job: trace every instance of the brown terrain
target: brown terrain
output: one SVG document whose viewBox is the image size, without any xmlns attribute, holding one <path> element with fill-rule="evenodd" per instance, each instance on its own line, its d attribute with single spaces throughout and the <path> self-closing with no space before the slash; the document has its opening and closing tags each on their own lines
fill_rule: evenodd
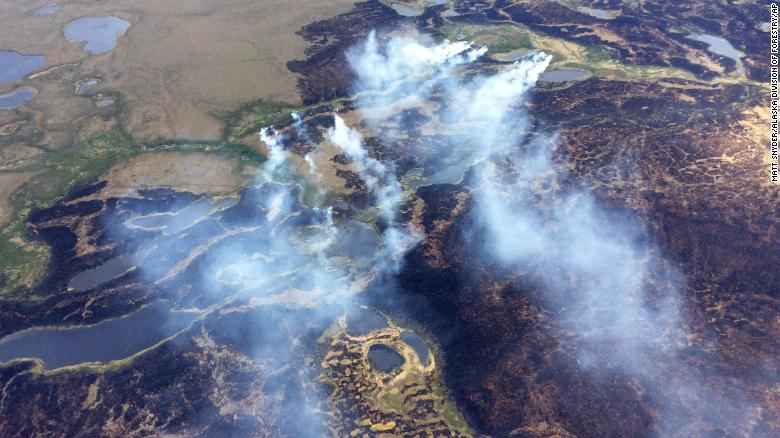
<svg viewBox="0 0 780 438">
<path fill-rule="evenodd" d="M 3 167 L 84 139 L 108 126 L 120 126 L 134 142 L 160 144 L 183 138 L 246 144 L 239 156 L 167 150 L 128 155 L 47 205 L 28 205 L 23 218 L 24 237 L 51 250 L 41 282 L 13 289 L 0 303 L 0 336 L 36 327 L 89 325 L 111 320 L 162 300 L 198 312 L 194 322 L 127 358 L 50 370 L 39 360 L 15 360 L 0 366 L 0 435 L 137 436 L 162 434 L 212 436 L 520 436 L 524 437 L 625 436 L 780 436 L 780 250 L 780 186 L 769 183 L 767 72 L 762 62 L 768 35 L 759 28 L 768 16 L 763 4 L 748 2 L 455 0 L 404 18 L 380 1 L 341 4 L 237 3 L 224 8 L 197 1 L 174 11 L 162 4 L 67 3 L 54 16 L 32 17 L 33 6 L 0 5 L 0 37 L 18 51 L 46 55 L 46 68 L 64 66 L 29 83 L 41 90 L 36 98 L 15 110 L 0 112 L 0 122 L 10 134 L 1 142 Z M 514 270 L 484 259 L 465 237 L 475 224 L 474 175 L 470 170 L 459 183 L 410 185 L 446 132 L 430 116 L 435 105 L 427 102 L 395 121 L 404 135 L 387 140 L 361 121 L 351 94 L 354 78 L 344 54 L 372 29 L 391 33 L 403 25 L 437 37 L 467 34 L 507 52 L 537 48 L 554 53 L 553 67 L 581 68 L 588 73 L 582 80 L 538 84 L 528 109 L 540 126 L 560 133 L 560 147 L 553 159 L 569 173 L 545 195 L 559 197 L 569 188 L 584 186 L 607 208 L 644 224 L 667 267 L 681 274 L 680 309 L 690 323 L 684 338 L 656 358 L 657 379 L 630 375 L 614 362 L 595 373 L 581 366 L 578 352 L 586 336 L 568 331 L 562 322 L 567 303 L 549 299 L 536 282 L 535 265 Z M 238 293 L 219 299 L 197 275 L 208 266 L 207 250 L 224 242 L 241 246 L 271 231 L 270 208 L 250 201 L 267 195 L 268 186 L 243 188 L 260 163 L 242 166 L 250 152 L 269 148 L 241 127 L 255 120 L 274 125 L 292 139 L 287 150 L 305 188 L 290 211 L 302 235 L 318 211 L 303 204 L 312 185 L 327 193 L 337 223 L 363 223 L 372 233 L 388 226 L 371 214 L 366 184 L 324 136 L 336 111 L 362 132 L 371 156 L 394 165 L 408 195 L 401 217 L 425 232 L 394 279 L 400 291 L 391 296 L 347 253 L 358 284 L 368 285 L 358 301 L 389 316 L 390 325 L 364 334 L 349 334 L 338 306 L 323 299 L 321 312 L 290 298 L 307 287 L 279 277 L 279 293 L 265 306 Z M 64 24 L 77 16 L 114 14 L 134 23 L 112 53 L 88 57 L 58 33 Z M 176 247 L 175 256 L 159 258 L 153 279 L 133 267 L 83 291 L 71 288 L 73 277 L 123 255 L 138 253 L 150 238 L 157 248 Z M 162 214 L 225 194 L 238 204 L 210 209 L 191 231 L 166 232 L 139 226 L 118 237 L 109 230 L 136 217 Z M 73 80 L 100 76 L 100 92 L 121 95 L 122 108 L 98 109 L 87 99 L 73 96 Z M 743 53 L 744 73 L 738 73 L 735 62 L 686 37 L 691 30 L 724 37 Z M 375 343 L 390 346 L 404 357 L 403 366 L 385 373 L 374 369 L 367 352 Z M 412 327 L 434 347 L 427 366 L 399 336 Z M 4 173 L 0 195 L 11 197 L 24 181 L 20 173 Z M 299 139 L 288 116 L 291 108 L 300 110 L 311 140 Z M 324 171 L 319 181 L 305 174 L 308 153 Z M 283 109 L 240 105 L 261 99 L 287 102 Z M 685 392 L 704 382 L 709 400 Z M 488 70 L 504 62 L 494 55 L 476 68 Z M 715 403 L 723 419 L 700 407 Z M 592 10 L 608 10 L 607 18 L 593 17 Z M 262 343 L 286 348 L 256 351 Z M 656 397 L 659 383 L 671 397 Z M 422 8 L 422 2 L 392 2 Z"/>
</svg>

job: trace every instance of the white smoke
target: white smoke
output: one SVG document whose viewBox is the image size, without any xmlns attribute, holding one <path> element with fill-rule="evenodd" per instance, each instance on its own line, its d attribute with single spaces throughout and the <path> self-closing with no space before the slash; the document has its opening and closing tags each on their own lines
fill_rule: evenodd
<svg viewBox="0 0 780 438">
<path fill-rule="evenodd" d="M 282 169 L 289 155 L 284 148 L 285 135 L 274 130 L 272 126 L 261 129 L 258 135 L 268 149 L 267 160 L 258 174 L 262 181 L 274 181 L 278 172 Z"/>
<path fill-rule="evenodd" d="M 464 42 L 421 43 L 418 35 L 394 36 L 382 45 L 372 32 L 365 43 L 350 52 L 349 60 L 356 73 L 359 110 L 365 121 L 385 139 L 408 138 L 405 133 L 392 131 L 399 110 L 422 105 L 433 96 L 439 104 L 451 142 L 425 173 L 436 183 L 439 175 L 464 172 L 469 164 L 475 166 L 477 178 L 469 183 L 473 193 L 478 231 L 484 240 L 473 239 L 487 257 L 515 270 L 519 276 L 538 284 L 545 296 L 559 308 L 560 327 L 576 339 L 573 352 L 582 367 L 597 376 L 601 367 L 620 371 L 630 378 L 640 378 L 661 410 L 657 428 L 665 434 L 674 433 L 675 427 L 686 427 L 675 408 L 697 399 L 692 414 L 708 418 L 713 410 L 719 413 L 714 423 L 735 434 L 745 415 L 728 415 L 700 379 L 670 375 L 670 370 L 680 370 L 687 376 L 698 374 L 677 358 L 688 329 L 679 299 L 680 275 L 665 262 L 662 254 L 640 222 L 603 206 L 585 186 L 570 187 L 566 163 L 555 164 L 553 156 L 560 140 L 554 133 L 531 133 L 533 122 L 526 109 L 528 94 L 552 59 L 540 51 L 494 73 L 484 74 L 473 62 L 486 51 Z M 354 159 L 365 160 L 367 155 L 361 144 L 361 137 L 338 118 L 330 136 Z M 679 387 L 668 386 L 673 379 Z"/>
<path fill-rule="evenodd" d="M 372 30 L 364 44 L 355 48 L 348 53 L 348 59 L 357 79 L 355 89 L 363 117 L 368 121 L 395 113 L 399 106 L 416 104 L 429 98 L 435 88 L 445 83 L 453 76 L 453 72 L 458 66 L 472 62 L 487 52 L 487 47 L 476 47 L 470 42 L 453 42 L 445 41 L 440 44 L 423 45 L 419 40 L 420 36 L 394 38 L 381 45 Z"/>
<path fill-rule="evenodd" d="M 403 190 L 394 172 L 389 169 L 386 165 L 369 155 L 368 151 L 364 148 L 362 135 L 358 131 L 347 126 L 345 122 L 338 114 L 334 114 L 334 127 L 328 130 L 327 137 L 330 142 L 342 150 L 352 162 L 352 166 L 376 198 L 376 206 L 382 219 L 390 225 L 383 233 L 384 246 L 378 257 L 378 264 L 383 271 L 398 272 L 404 254 L 422 239 L 418 232 L 407 226 L 398 226 L 393 224 L 396 218 L 397 211 L 403 200 Z"/>
<path fill-rule="evenodd" d="M 374 158 L 369 156 L 363 145 L 362 135 L 357 131 L 348 127 L 344 121 L 338 114 L 334 114 L 335 127 L 329 129 L 327 135 L 330 142 L 342 150 L 353 163 L 353 167 L 364 181 L 369 189 L 373 192 L 377 199 L 377 204 L 381 217 L 387 221 L 394 220 L 396 211 L 402 200 L 402 189 L 394 173 L 388 169 L 386 165 Z"/>
<path fill-rule="evenodd" d="M 294 128 L 299 139 L 306 142 L 310 140 L 309 139 L 308 130 L 300 113 L 296 112 L 292 112 L 291 115 L 293 119 L 294 123 Z"/>
<path fill-rule="evenodd" d="M 350 52 L 348 58 L 355 72 L 358 109 L 372 130 L 383 138 L 405 137 L 391 127 L 399 109 L 423 104 L 435 96 L 441 106 L 441 117 L 451 139 L 447 151 L 418 150 L 421 155 L 434 154 L 425 173 L 431 179 L 449 169 L 458 170 L 458 180 L 469 165 L 475 165 L 476 177 L 469 183 L 475 203 L 476 221 L 485 239 L 477 243 L 487 256 L 516 271 L 519 277 L 531 272 L 549 300 L 559 305 L 563 329 L 574 333 L 577 342 L 574 353 L 585 370 L 613 367 L 631 376 L 656 383 L 651 389 L 662 403 L 662 415 L 667 415 L 675 395 L 663 387 L 664 367 L 661 361 L 675 358 L 669 351 L 685 333 L 684 315 L 680 314 L 674 272 L 658 278 L 660 256 L 641 226 L 602 207 L 591 192 L 582 188 L 564 188 L 565 164 L 556 165 L 553 156 L 559 140 L 554 134 L 531 134 L 532 120 L 525 108 L 529 92 L 552 59 L 541 51 L 496 72 L 483 72 L 475 62 L 487 49 L 465 42 L 426 43 L 418 36 L 397 36 L 382 44 L 372 31 L 365 43 Z M 286 136 L 268 126 L 258 133 L 268 150 L 268 159 L 259 171 L 255 197 L 244 196 L 257 222 L 239 227 L 220 227 L 218 236 L 192 231 L 185 238 L 204 241 L 198 274 L 209 289 L 230 291 L 225 300 L 252 297 L 255 303 L 316 308 L 325 304 L 351 305 L 351 293 L 359 289 L 356 271 L 329 255 L 338 239 L 331 205 L 306 211 L 299 205 L 295 185 L 279 176 L 287 167 Z M 343 151 L 376 200 L 375 208 L 386 225 L 381 245 L 370 260 L 360 260 L 366 271 L 398 272 L 404 255 L 422 237 L 398 219 L 405 195 L 394 167 L 371 156 L 360 133 L 335 113 L 334 126 L 327 131 L 326 140 Z M 287 359 L 291 346 L 270 341 L 258 346 L 259 356 Z M 702 382 L 696 381 L 685 388 L 692 398 L 709 399 Z M 299 138 L 308 138 L 305 124 L 299 114 L 292 114 Z M 320 174 L 311 156 L 305 156 L 311 173 Z M 150 276 L 172 276 L 148 266 Z M 707 403 L 707 409 L 718 409 L 717 403 Z M 186 268 L 194 259 L 175 265 Z M 170 260 L 181 256 L 171 250 Z M 308 223 L 294 225 L 305 216 Z M 258 331 L 274 332 L 273 326 Z M 649 282 L 656 284 L 651 294 Z"/>
</svg>

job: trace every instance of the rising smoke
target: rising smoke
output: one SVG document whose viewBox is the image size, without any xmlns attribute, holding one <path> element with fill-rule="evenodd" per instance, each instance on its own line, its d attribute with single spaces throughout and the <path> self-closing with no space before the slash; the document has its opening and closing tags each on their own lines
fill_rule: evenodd
<svg viewBox="0 0 780 438">
<path fill-rule="evenodd" d="M 530 272 L 550 302 L 559 304 L 562 329 L 573 332 L 579 341 L 574 353 L 583 368 L 596 374 L 604 366 L 646 382 L 661 410 L 658 429 L 667 434 L 681 423 L 667 423 L 677 396 L 664 385 L 668 369 L 685 369 L 684 363 L 666 364 L 686 334 L 685 318 L 679 308 L 678 275 L 663 264 L 661 254 L 639 222 L 605 208 L 587 188 L 563 184 L 568 175 L 565 162 L 553 159 L 560 139 L 539 129 L 526 110 L 528 95 L 552 58 L 541 51 L 496 71 L 482 70 L 475 63 L 487 50 L 466 42 L 434 42 L 419 35 L 396 36 L 382 42 L 372 31 L 365 42 L 349 52 L 348 59 L 356 75 L 355 89 L 359 114 L 374 133 L 384 139 L 407 137 L 396 131 L 399 110 L 437 102 L 436 115 L 448 132 L 446 150 L 419 149 L 428 182 L 458 182 L 470 165 L 476 177 L 466 183 L 471 188 L 477 227 L 469 232 L 487 236 L 475 246 L 487 258 L 519 272 Z M 221 234 L 202 236 L 193 233 L 187 238 L 203 240 L 202 256 L 196 261 L 201 282 L 228 299 L 252 297 L 254 305 L 277 305 L 305 308 L 306 312 L 287 314 L 294 324 L 306 326 L 314 311 L 324 320 L 353 305 L 353 296 L 372 280 L 386 280 L 402 268 L 403 255 L 422 239 L 420 233 L 398 219 L 406 195 L 395 167 L 372 156 L 359 129 L 348 126 L 340 114 L 334 114 L 334 126 L 327 131 L 326 140 L 344 153 L 376 201 L 373 207 L 386 225 L 377 246 L 355 264 L 345 264 L 342 259 L 366 252 L 337 239 L 345 224 L 334 222 L 330 205 L 307 207 L 300 202 L 300 189 L 289 177 L 288 136 L 269 126 L 258 133 L 269 150 L 268 159 L 258 173 L 256 185 L 246 191 L 237 206 L 251 213 L 249 220 L 229 209 L 214 214 L 221 215 Z M 256 347 L 254 357 L 300 367 L 287 338 L 263 337 Z M 683 390 L 694 400 L 710 400 L 702 381 L 692 380 Z M 300 140 L 310 141 L 304 118 L 296 114 L 294 127 Z M 171 274 L 149 266 L 141 266 L 155 282 L 165 281 Z M 317 181 L 320 171 L 308 155 L 309 171 Z M 254 328 L 259 332 L 276 330 L 259 320 Z M 699 409 L 718 409 L 718 404 L 701 402 Z M 312 401 L 304 411 L 313 412 L 320 401 Z M 735 419 L 723 417 L 723 428 Z M 392 283 L 384 288 L 392 294 Z"/>
<path fill-rule="evenodd" d="M 529 93 L 552 58 L 539 51 L 516 63 L 488 74 L 468 69 L 485 50 L 463 42 L 421 43 L 419 37 L 394 37 L 382 45 L 372 33 L 364 44 L 351 51 L 349 58 L 359 80 L 354 89 L 360 94 L 360 108 L 363 118 L 386 139 L 403 137 L 403 133 L 389 132 L 387 126 L 398 126 L 397 111 L 418 105 L 434 97 L 439 103 L 448 134 L 455 134 L 448 151 L 459 162 L 474 165 L 476 178 L 468 182 L 474 198 L 476 226 L 470 233 L 478 233 L 485 240 L 465 239 L 478 246 L 485 256 L 517 271 L 519 276 L 537 283 L 548 301 L 560 308 L 561 329 L 576 335 L 575 355 L 580 366 L 598 379 L 603 368 L 641 381 L 660 411 L 656 429 L 665 436 L 692 432 L 701 425 L 689 420 L 688 415 L 703 419 L 734 435 L 756 411 L 734 393 L 729 407 L 707 389 L 706 376 L 686 365 L 680 353 L 689 329 L 680 301 L 681 275 L 667 264 L 661 252 L 639 220 L 605 206 L 583 185 L 566 184 L 569 178 L 565 157 L 556 164 L 553 157 L 560 142 L 557 135 L 539 130 L 525 108 Z M 425 170 L 433 183 L 443 171 L 441 159 L 427 161 L 436 164 Z"/>
</svg>

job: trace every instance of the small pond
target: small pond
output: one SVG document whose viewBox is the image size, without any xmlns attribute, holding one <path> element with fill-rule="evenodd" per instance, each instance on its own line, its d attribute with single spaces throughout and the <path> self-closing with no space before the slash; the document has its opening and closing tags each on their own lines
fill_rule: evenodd
<svg viewBox="0 0 780 438">
<path fill-rule="evenodd" d="M 687 37 L 693 40 L 705 43 L 708 45 L 707 50 L 712 53 L 733 59 L 736 63 L 736 69 L 738 74 L 744 74 L 744 67 L 740 58 L 745 54 L 733 47 L 733 46 L 729 41 L 721 37 L 705 34 L 694 34 Z"/>
<path fill-rule="evenodd" d="M 98 97 L 94 102 L 95 106 L 100 107 L 98 108 L 103 108 L 111 106 L 114 104 L 114 100 L 112 97 L 108 97 L 102 96 L 104 97 Z"/>
<path fill-rule="evenodd" d="M 388 327 L 389 325 L 385 317 L 384 317 L 379 313 L 370 309 L 356 308 L 350 310 L 347 314 L 346 320 L 347 328 L 347 332 L 352 336 L 363 336 L 374 330 L 380 330 Z"/>
<path fill-rule="evenodd" d="M 611 20 L 620 15 L 620 11 L 600 9 L 587 7 L 580 7 L 576 10 L 585 14 L 604 20 Z"/>
<path fill-rule="evenodd" d="M 30 87 L 21 87 L 9 93 L 0 95 L 0 110 L 6 110 L 15 108 L 33 97 L 37 94 L 37 90 Z"/>
<path fill-rule="evenodd" d="M 369 347 L 368 356 L 369 361 L 372 367 L 383 372 L 389 372 L 399 367 L 404 364 L 404 358 L 398 351 L 388 346 L 380 344 L 376 344 Z"/>
<path fill-rule="evenodd" d="M 100 81 L 97 79 L 88 79 L 76 83 L 75 94 L 80 96 L 89 93 L 95 86 L 99 84 Z"/>
<path fill-rule="evenodd" d="M 137 265 L 140 257 L 133 254 L 125 254 L 113 258 L 98 267 L 81 272 L 72 277 L 67 286 L 79 292 L 88 290 L 108 281 L 119 277 L 127 272 Z"/>
<path fill-rule="evenodd" d="M 34 13 L 36 15 L 48 15 L 52 14 L 56 12 L 60 9 L 59 5 L 55 3 L 56 4 L 50 4 L 35 10 Z"/>
<path fill-rule="evenodd" d="M 422 337 L 417 334 L 413 332 L 405 331 L 407 332 L 402 333 L 400 339 L 414 349 L 420 360 L 423 365 L 428 365 L 429 361 L 429 349 Z"/>
<path fill-rule="evenodd" d="M 4 83 L 14 81 L 20 79 L 37 70 L 43 66 L 45 61 L 45 57 L 38 55 L 25 55 L 12 51 L 0 51 L 0 86 Z"/>
<path fill-rule="evenodd" d="M 582 78 L 587 75 L 587 71 L 583 70 L 573 69 L 558 69 L 554 70 L 547 71 L 541 75 L 539 80 L 541 81 L 557 83 L 558 82 L 563 82 L 575 80 Z"/>
<path fill-rule="evenodd" d="M 108 52 L 112 50 L 116 47 L 117 39 L 126 32 L 130 26 L 130 22 L 114 16 L 104 16 L 100 17 L 86 17 L 77 19 L 69 23 L 65 27 L 64 32 L 65 36 L 69 41 L 78 43 L 85 42 L 84 50 L 91 54 L 100 54 Z"/>
</svg>

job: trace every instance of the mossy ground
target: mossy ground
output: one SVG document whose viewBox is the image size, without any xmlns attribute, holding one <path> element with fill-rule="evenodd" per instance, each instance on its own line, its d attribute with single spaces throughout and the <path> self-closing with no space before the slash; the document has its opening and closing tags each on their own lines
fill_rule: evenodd
<svg viewBox="0 0 780 438">
<path fill-rule="evenodd" d="M 549 69 L 566 68 L 582 69 L 597 77 L 629 81 L 648 81 L 666 78 L 677 78 L 695 81 L 698 80 L 693 73 L 679 68 L 626 64 L 621 62 L 617 53 L 611 48 L 601 45 L 583 45 L 535 31 L 521 24 L 476 24 L 450 22 L 439 29 L 441 37 L 453 40 L 468 40 L 488 46 L 489 53 L 494 55 L 521 49 L 530 50 L 541 50 L 554 56 Z M 744 78 L 728 75 L 717 77 L 709 82 L 722 83 L 750 82 Z"/>
<path fill-rule="evenodd" d="M 56 151 L 29 170 L 38 173 L 12 197 L 13 216 L 11 221 L 0 233 L 0 292 L 8 292 L 21 287 L 31 289 L 42 277 L 49 259 L 49 248 L 45 245 L 34 241 L 28 237 L 26 219 L 32 209 L 49 207 L 76 187 L 93 181 L 114 166 L 139 154 L 162 150 L 184 152 L 214 153 L 237 163 L 234 173 L 243 174 L 247 166 L 257 167 L 265 161 L 265 156 L 256 150 L 240 143 L 225 142 L 219 143 L 171 143 L 140 147 L 118 126 L 107 131 L 101 132 L 72 147 Z"/>
</svg>

